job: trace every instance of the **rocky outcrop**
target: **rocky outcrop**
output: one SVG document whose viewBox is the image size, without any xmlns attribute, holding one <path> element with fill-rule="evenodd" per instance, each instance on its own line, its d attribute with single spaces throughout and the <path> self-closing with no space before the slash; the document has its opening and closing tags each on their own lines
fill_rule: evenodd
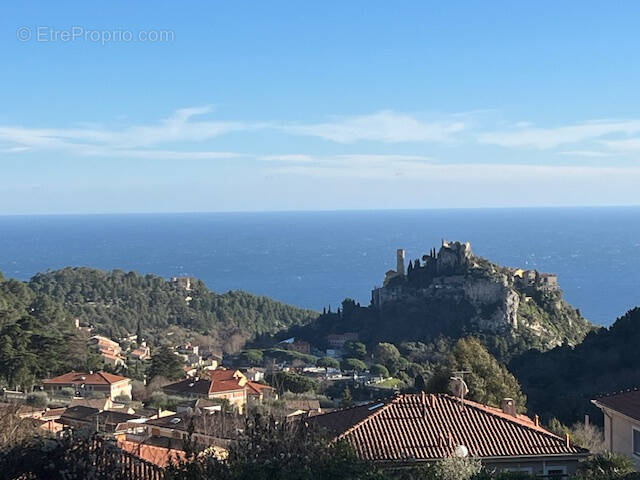
<svg viewBox="0 0 640 480">
<path fill-rule="evenodd" d="M 383 317 L 387 311 L 399 317 L 424 318 L 431 322 L 444 322 L 442 328 L 450 332 L 456 327 L 462 332 L 493 336 L 507 342 L 529 345 L 534 348 L 547 349 L 563 343 L 575 344 L 581 341 L 592 326 L 562 299 L 562 294 L 555 284 L 538 280 L 556 276 L 532 271 L 502 267 L 474 255 L 469 243 L 443 242 L 437 254 L 435 249 L 410 265 L 406 275 L 397 275 L 382 287 L 372 292 L 372 307 L 380 311 Z M 429 331 L 438 331 L 431 325 Z"/>
</svg>

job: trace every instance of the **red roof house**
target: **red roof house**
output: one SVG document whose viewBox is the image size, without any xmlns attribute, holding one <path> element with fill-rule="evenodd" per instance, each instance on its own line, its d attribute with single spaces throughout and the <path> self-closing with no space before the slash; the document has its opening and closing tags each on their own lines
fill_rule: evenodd
<svg viewBox="0 0 640 480">
<path fill-rule="evenodd" d="M 214 399 L 214 398 L 227 400 L 230 404 L 235 405 L 241 412 L 249 396 L 261 400 L 265 397 L 265 393 L 270 395 L 273 391 L 272 387 L 249 381 L 244 374 L 238 370 L 217 369 L 208 371 L 207 376 L 203 377 L 190 378 L 165 386 L 164 389 L 167 393 L 184 396 Z"/>
<path fill-rule="evenodd" d="M 315 416 L 308 419 L 311 423 L 327 431 L 337 439 L 343 439 L 350 443 L 361 458 L 390 466 L 409 466 L 424 462 L 433 462 L 453 455 L 457 451 L 479 458 L 486 464 L 507 470 L 514 470 L 544 475 L 565 475 L 575 471 L 579 460 L 589 453 L 585 450 L 571 444 L 568 438 L 559 437 L 542 427 L 537 420 L 515 413 L 512 401 L 502 409 L 484 405 L 444 394 L 405 394 L 396 396 L 388 400 Z"/>
<path fill-rule="evenodd" d="M 119 396 L 126 396 L 131 397 L 131 379 L 101 371 L 88 373 L 76 372 L 71 372 L 43 381 L 43 386 L 46 391 L 53 395 L 60 392 L 63 388 L 72 388 L 76 396 L 90 396 L 96 393 L 105 395 L 112 399 L 112 400 Z"/>
</svg>

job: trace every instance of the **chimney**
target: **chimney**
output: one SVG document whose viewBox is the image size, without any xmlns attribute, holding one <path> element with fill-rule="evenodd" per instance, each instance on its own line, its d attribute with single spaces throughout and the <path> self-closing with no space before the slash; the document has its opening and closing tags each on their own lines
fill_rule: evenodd
<svg viewBox="0 0 640 480">
<path fill-rule="evenodd" d="M 503 413 L 514 416 L 515 418 L 516 414 L 516 409 L 514 401 L 512 398 L 504 398 L 501 403 L 501 408 Z"/>
<path fill-rule="evenodd" d="M 539 416 L 536 414 L 534 417 L 534 423 L 536 427 L 539 427 Z"/>
<path fill-rule="evenodd" d="M 569 448 L 570 448 L 570 438 L 569 433 L 565 433 L 565 437 L 566 447 Z"/>
</svg>

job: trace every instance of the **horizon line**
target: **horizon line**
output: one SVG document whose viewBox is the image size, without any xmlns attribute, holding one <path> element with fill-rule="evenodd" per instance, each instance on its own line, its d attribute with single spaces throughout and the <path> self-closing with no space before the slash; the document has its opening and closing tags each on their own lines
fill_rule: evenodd
<svg viewBox="0 0 640 480">
<path fill-rule="evenodd" d="M 474 211 L 487 210 L 534 210 L 601 209 L 627 209 L 640 208 L 640 204 L 616 204 L 612 205 L 546 205 L 538 206 L 534 205 L 514 206 L 446 207 L 367 208 L 321 209 L 293 209 L 271 210 L 214 210 L 192 211 L 138 211 L 120 212 L 116 211 L 110 212 L 71 212 L 49 213 L 0 213 L 0 217 L 44 217 L 67 216 L 116 216 L 163 215 L 195 215 L 218 214 L 272 214 L 295 213 L 350 213 L 400 212 L 439 211 L 449 211 L 454 210 L 459 211 L 470 210 Z"/>
</svg>

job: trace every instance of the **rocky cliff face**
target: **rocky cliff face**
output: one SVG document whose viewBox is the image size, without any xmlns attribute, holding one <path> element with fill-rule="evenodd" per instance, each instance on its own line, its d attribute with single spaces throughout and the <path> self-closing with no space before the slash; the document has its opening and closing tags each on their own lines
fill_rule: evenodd
<svg viewBox="0 0 640 480">
<path fill-rule="evenodd" d="M 495 342 L 545 350 L 564 343 L 573 344 L 579 343 L 592 327 L 580 314 L 562 299 L 562 294 L 555 284 L 549 285 L 544 279 L 556 276 L 517 269 L 501 267 L 472 254 L 469 243 L 444 242 L 438 252 L 432 251 L 409 265 L 407 275 L 396 277 L 384 287 L 373 291 L 372 307 L 380 313 L 380 317 L 394 316 L 399 320 L 429 322 L 422 325 L 425 331 L 437 332 L 439 327 L 445 334 L 470 333 L 492 338 Z"/>
</svg>

